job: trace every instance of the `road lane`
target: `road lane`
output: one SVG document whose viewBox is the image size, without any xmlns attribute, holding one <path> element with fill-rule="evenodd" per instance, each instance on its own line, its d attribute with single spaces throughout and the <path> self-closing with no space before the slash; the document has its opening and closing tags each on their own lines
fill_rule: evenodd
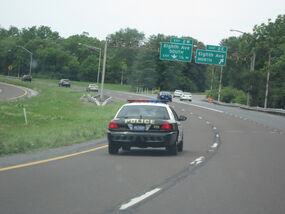
<svg viewBox="0 0 285 214">
<path fill-rule="evenodd" d="M 271 213 L 285 213 L 285 208 L 284 204 L 285 196 L 284 182 L 285 178 L 285 173 L 283 167 L 285 160 L 284 154 L 285 146 L 285 138 L 284 134 L 272 133 L 270 129 L 255 123 L 238 119 L 224 115 L 214 118 L 216 116 L 209 113 L 212 121 L 216 123 L 218 127 L 222 127 L 221 131 L 222 139 L 222 145 L 218 152 L 209 163 L 200 169 L 189 179 L 185 179 L 173 188 L 141 206 L 136 208 L 136 213 L 193 213 L 200 214 L 209 213 L 213 214 L 228 213 L 236 214 L 241 213 L 257 213 L 262 214 Z"/>
<path fill-rule="evenodd" d="M 28 92 L 27 91 L 26 89 L 22 87 L 9 84 L 1 82 L 0 83 L 0 101 L 14 100 L 22 97 L 26 96 Z"/>
</svg>

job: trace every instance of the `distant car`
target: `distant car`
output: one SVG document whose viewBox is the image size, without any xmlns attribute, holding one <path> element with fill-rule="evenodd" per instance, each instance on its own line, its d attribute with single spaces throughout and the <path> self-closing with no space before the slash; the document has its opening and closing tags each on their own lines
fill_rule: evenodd
<svg viewBox="0 0 285 214">
<path fill-rule="evenodd" d="M 183 130 L 181 122 L 187 119 L 184 115 L 178 116 L 173 108 L 166 104 L 166 101 L 158 100 L 128 100 L 130 103 L 123 105 L 109 124 L 108 134 L 109 152 L 111 154 L 117 154 L 120 147 L 124 151 L 129 151 L 133 147 L 145 148 L 150 147 L 157 148 L 161 147 L 166 149 L 171 155 L 177 155 L 177 152 L 183 152 Z"/>
<path fill-rule="evenodd" d="M 30 81 L 31 83 L 32 79 L 32 76 L 28 75 L 22 75 L 24 76 L 20 79 L 23 81 Z"/>
<path fill-rule="evenodd" d="M 61 79 L 58 84 L 59 87 L 70 87 L 71 85 L 70 84 L 70 80 L 68 79 Z"/>
<path fill-rule="evenodd" d="M 190 93 L 184 92 L 180 97 L 180 99 L 181 101 L 186 100 L 190 101 L 191 103 L 192 99 L 192 94 Z"/>
<path fill-rule="evenodd" d="M 170 92 L 166 91 L 161 91 L 158 96 L 157 99 L 162 100 L 166 100 L 170 102 L 172 102 L 172 96 Z"/>
<path fill-rule="evenodd" d="M 99 92 L 98 91 L 98 86 L 95 84 L 89 84 L 87 88 L 86 87 L 86 91 L 90 92 L 91 91 Z"/>
<path fill-rule="evenodd" d="M 181 90 L 175 90 L 173 96 L 174 97 L 180 97 L 183 93 L 183 91 Z"/>
</svg>

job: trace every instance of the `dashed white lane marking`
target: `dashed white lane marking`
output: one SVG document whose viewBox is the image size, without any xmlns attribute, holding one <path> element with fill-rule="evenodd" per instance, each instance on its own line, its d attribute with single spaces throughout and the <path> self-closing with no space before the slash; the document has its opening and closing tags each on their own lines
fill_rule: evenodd
<svg viewBox="0 0 285 214">
<path fill-rule="evenodd" d="M 206 121 L 206 124 L 209 125 L 211 123 L 208 121 Z"/>
<path fill-rule="evenodd" d="M 198 117 L 200 120 L 203 119 L 201 116 Z"/>
<path fill-rule="evenodd" d="M 219 134 L 216 134 L 216 138 L 219 138 Z"/>
<path fill-rule="evenodd" d="M 218 128 L 214 127 L 213 126 L 213 130 L 216 130 Z"/>
<path fill-rule="evenodd" d="M 189 164 L 193 165 L 195 165 L 193 164 L 197 165 L 203 162 L 205 158 L 206 157 L 202 156 L 196 159 Z"/>
<path fill-rule="evenodd" d="M 203 108 L 209 110 L 215 111 L 220 113 L 224 113 L 224 111 L 219 110 L 206 107 L 194 104 L 187 104 L 190 105 L 195 106 L 201 108 Z"/>
<path fill-rule="evenodd" d="M 161 188 L 156 188 L 138 197 L 131 199 L 129 202 L 122 205 L 121 204 L 120 210 L 124 210 L 144 200 L 154 194 L 161 190 Z"/>
<path fill-rule="evenodd" d="M 216 148 L 218 145 L 218 143 L 214 143 L 211 147 L 212 148 Z"/>
</svg>

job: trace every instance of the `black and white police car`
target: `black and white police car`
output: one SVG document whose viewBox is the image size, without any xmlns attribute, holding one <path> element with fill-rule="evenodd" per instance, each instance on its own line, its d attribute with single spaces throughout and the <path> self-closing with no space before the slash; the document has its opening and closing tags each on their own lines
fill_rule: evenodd
<svg viewBox="0 0 285 214">
<path fill-rule="evenodd" d="M 175 155 L 183 150 L 183 132 L 181 122 L 187 119 L 185 116 L 178 116 L 174 109 L 165 102 L 167 101 L 155 100 L 128 100 L 130 103 L 123 105 L 116 114 L 109 124 L 108 134 L 109 150 L 109 154 L 117 154 L 120 148 L 125 151 L 129 151 L 133 147 L 145 148 L 150 147 L 156 148 L 159 147 L 164 147 L 170 154 Z"/>
</svg>

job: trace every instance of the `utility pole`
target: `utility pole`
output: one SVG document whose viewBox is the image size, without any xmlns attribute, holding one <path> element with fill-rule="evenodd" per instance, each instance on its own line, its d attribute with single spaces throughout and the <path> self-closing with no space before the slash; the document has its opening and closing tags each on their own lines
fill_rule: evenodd
<svg viewBox="0 0 285 214">
<path fill-rule="evenodd" d="M 213 66 L 211 77 L 211 83 L 210 90 L 212 91 L 213 86 L 213 82 L 215 70 L 215 66 Z"/>
<path fill-rule="evenodd" d="M 104 83 L 105 74 L 106 64 L 107 47 L 107 45 L 108 39 L 106 36 L 106 39 L 104 47 L 103 63 L 102 78 L 101 87 L 100 96 L 100 100 L 103 101 L 103 97 Z"/>
<path fill-rule="evenodd" d="M 271 63 L 271 52 L 269 52 L 268 66 L 267 75 L 266 89 L 265 94 L 264 108 L 267 108 L 268 98 L 269 83 L 270 77 L 270 71 L 271 67 L 270 69 Z"/>
<path fill-rule="evenodd" d="M 220 102 L 220 98 L 221 94 L 220 96 L 221 93 L 222 81 L 223 67 L 224 66 L 221 66 L 220 77 L 219 85 L 218 98 L 218 102 Z"/>
</svg>

